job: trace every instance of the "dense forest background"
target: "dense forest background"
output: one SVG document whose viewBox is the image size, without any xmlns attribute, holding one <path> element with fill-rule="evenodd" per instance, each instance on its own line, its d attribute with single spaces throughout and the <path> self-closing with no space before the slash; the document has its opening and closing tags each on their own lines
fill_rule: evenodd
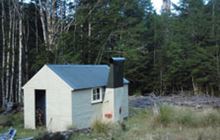
<svg viewBox="0 0 220 140">
<path fill-rule="evenodd" d="M 2 106 L 9 102 L 22 103 L 22 85 L 28 81 L 43 65 L 48 63 L 61 64 L 104 64 L 108 63 L 108 59 L 113 56 L 122 56 L 126 58 L 125 67 L 125 76 L 130 82 L 130 94 L 140 93 L 145 94 L 153 92 L 159 95 L 175 94 L 190 92 L 193 94 L 199 94 L 220 95 L 220 53 L 220 1 L 218 0 L 181 0 L 178 5 L 173 5 L 174 10 L 163 9 L 160 15 L 156 13 L 150 0 L 76 0 L 73 2 L 69 0 L 35 0 L 25 3 L 21 0 L 1 0 L 0 13 L 1 18 L 0 27 L 0 76 L 1 80 L 0 101 Z"/>
</svg>

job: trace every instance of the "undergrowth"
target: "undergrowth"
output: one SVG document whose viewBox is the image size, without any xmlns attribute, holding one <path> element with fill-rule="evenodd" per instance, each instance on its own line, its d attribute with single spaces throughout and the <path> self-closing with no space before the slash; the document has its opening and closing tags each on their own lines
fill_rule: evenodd
<svg viewBox="0 0 220 140">
<path fill-rule="evenodd" d="M 93 131 L 93 132 L 101 134 L 103 134 L 107 135 L 110 130 L 112 126 L 112 124 L 103 122 L 99 120 L 95 120 L 92 125 L 91 127 Z"/>
<path fill-rule="evenodd" d="M 3 133 L 7 132 L 11 126 L 12 127 L 15 128 L 17 131 L 16 135 L 16 139 L 30 137 L 35 137 L 41 135 L 45 132 L 45 128 L 39 128 L 35 130 L 28 129 L 24 129 L 24 123 L 23 116 L 23 112 L 18 112 L 20 113 L 14 113 L 6 115 L 0 115 L 0 134 Z"/>
<path fill-rule="evenodd" d="M 215 127 L 220 127 L 220 112 L 216 110 L 205 111 L 201 111 L 189 108 L 179 107 L 177 107 L 169 105 L 162 105 L 159 110 L 160 110 L 159 114 L 154 118 L 154 124 L 159 125 L 167 126 L 171 125 L 175 125 L 187 127 L 206 127 L 210 126 Z"/>
<path fill-rule="evenodd" d="M 215 109 L 196 109 L 184 107 L 179 107 L 168 105 L 162 105 L 158 107 L 159 112 L 156 116 L 151 108 L 140 109 L 134 108 L 129 108 L 129 118 L 122 123 L 118 124 L 104 123 L 98 120 L 94 122 L 91 128 L 92 131 L 87 133 L 81 132 L 74 132 L 69 140 L 88 140 L 92 139 L 101 140 L 165 140 L 163 139 L 170 140 L 186 140 L 217 140 L 220 136 L 220 114 L 219 110 Z M 15 113 L 17 114 L 5 115 L 0 115 L 0 133 L 6 132 L 11 126 L 17 129 L 16 139 L 28 137 L 38 137 L 44 134 L 46 130 L 44 128 L 40 128 L 33 130 L 24 129 L 23 122 L 23 113 Z"/>
<path fill-rule="evenodd" d="M 122 129 L 121 125 L 116 124 L 106 125 L 99 121 L 93 125 L 93 131 L 88 134 L 81 133 L 75 134 L 71 137 L 71 140 L 88 140 L 92 139 L 101 140 L 217 140 L 220 136 L 220 114 L 218 110 L 210 109 L 198 110 L 190 108 L 182 107 L 178 107 L 167 105 L 160 105 L 159 108 L 159 114 L 155 115 L 151 108 L 145 109 L 130 108 L 130 116 L 124 123 L 126 129 Z M 105 134 L 107 135 L 100 135 Z"/>
</svg>

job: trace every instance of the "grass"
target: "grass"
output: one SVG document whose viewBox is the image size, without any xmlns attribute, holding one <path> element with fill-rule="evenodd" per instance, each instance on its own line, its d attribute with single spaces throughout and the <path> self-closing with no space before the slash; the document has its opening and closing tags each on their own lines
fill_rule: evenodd
<svg viewBox="0 0 220 140">
<path fill-rule="evenodd" d="M 40 128 L 36 130 L 24 129 L 23 120 L 23 113 L 21 112 L 17 113 L 8 115 L 0 115 L 0 124 L 3 124 L 7 126 L 4 126 L 0 125 L 0 133 L 2 133 L 7 132 L 10 127 L 12 127 L 16 128 L 17 131 L 16 136 L 17 139 L 21 138 L 30 137 L 36 137 L 43 134 L 45 131 L 45 129 L 44 128 Z"/>
<path fill-rule="evenodd" d="M 130 108 L 130 117 L 122 124 L 113 124 L 103 123 L 99 121 L 95 121 L 92 126 L 92 131 L 89 133 L 76 132 L 71 136 L 70 140 L 133 140 L 217 140 L 220 136 L 220 111 L 216 109 L 196 109 L 184 107 L 178 107 L 166 105 L 161 105 L 159 108 L 159 114 L 154 116 L 152 109 L 144 109 Z M 17 133 L 16 138 L 18 138 L 42 135 L 45 131 L 44 129 L 30 130 L 23 129 L 23 120 L 22 113 L 18 113 L 18 114 L 3 116 L 0 115 L 0 124 L 4 121 L 11 121 L 11 125 L 17 129 Z M 11 126 L 5 127 L 0 127 L 0 133 L 6 131 Z"/>
<path fill-rule="evenodd" d="M 166 126 L 171 123 L 172 123 L 174 119 L 173 120 L 175 112 L 176 111 L 172 110 L 174 109 L 166 105 L 160 107 L 160 112 L 154 119 L 155 122 L 159 124 L 162 124 Z"/>
<path fill-rule="evenodd" d="M 113 125 L 109 123 L 105 123 L 99 120 L 95 120 L 92 125 L 91 127 L 93 132 L 98 134 L 102 134 L 107 135 L 110 130 L 111 130 L 112 126 Z"/>
<path fill-rule="evenodd" d="M 108 135 L 99 135 L 103 132 L 98 133 L 93 131 L 88 134 L 82 133 L 74 134 L 71 138 L 71 140 L 88 140 L 92 139 L 101 140 L 217 140 L 220 136 L 220 114 L 219 110 L 212 109 L 196 110 L 191 108 L 170 106 L 168 105 L 162 105 L 159 109 L 159 113 L 156 117 L 151 109 L 140 109 L 130 108 L 130 113 L 131 115 L 125 122 L 126 129 L 124 130 L 120 125 L 116 124 L 108 128 Z"/>
<path fill-rule="evenodd" d="M 197 127 L 210 127 L 208 126 L 216 127 L 220 127 L 220 111 L 212 109 L 200 110 L 196 110 L 191 108 L 177 107 L 166 105 L 164 105 L 160 107 L 160 114 L 154 118 L 154 123 L 157 124 L 165 126 L 172 125 L 176 125 L 180 126 L 196 128 Z"/>
</svg>

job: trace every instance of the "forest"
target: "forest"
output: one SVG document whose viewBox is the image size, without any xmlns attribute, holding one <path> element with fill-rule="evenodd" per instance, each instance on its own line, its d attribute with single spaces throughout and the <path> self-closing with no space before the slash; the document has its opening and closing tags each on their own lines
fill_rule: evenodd
<svg viewBox="0 0 220 140">
<path fill-rule="evenodd" d="M 60 0 L 30 0 L 29 2 L 21 0 L 1 0 L 0 7 L 0 55 L 0 102 L 2 107 L 9 102 L 16 103 L 22 103 L 23 98 L 22 93 L 22 86 L 45 64 L 108 64 L 109 57 L 116 56 L 126 57 L 125 68 L 125 76 L 130 82 L 130 94 L 143 94 L 154 93 L 157 95 L 180 94 L 189 92 L 194 95 L 203 94 L 214 96 L 220 95 L 220 6 L 220 0 L 180 0 L 179 5 L 173 5 L 171 10 L 165 8 L 161 10 L 161 13 L 157 13 L 150 0 Z"/>
</svg>

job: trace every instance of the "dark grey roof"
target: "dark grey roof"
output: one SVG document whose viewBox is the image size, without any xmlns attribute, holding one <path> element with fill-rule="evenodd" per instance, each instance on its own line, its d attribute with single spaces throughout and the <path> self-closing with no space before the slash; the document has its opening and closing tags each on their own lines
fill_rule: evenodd
<svg viewBox="0 0 220 140">
<path fill-rule="evenodd" d="M 109 72 L 109 68 L 108 65 L 57 65 L 49 64 L 48 67 L 53 71 L 70 86 L 75 90 L 78 89 L 82 89 L 95 87 L 106 86 L 107 84 Z M 128 80 L 124 79 L 124 84 L 128 84 L 129 83 Z"/>
</svg>

